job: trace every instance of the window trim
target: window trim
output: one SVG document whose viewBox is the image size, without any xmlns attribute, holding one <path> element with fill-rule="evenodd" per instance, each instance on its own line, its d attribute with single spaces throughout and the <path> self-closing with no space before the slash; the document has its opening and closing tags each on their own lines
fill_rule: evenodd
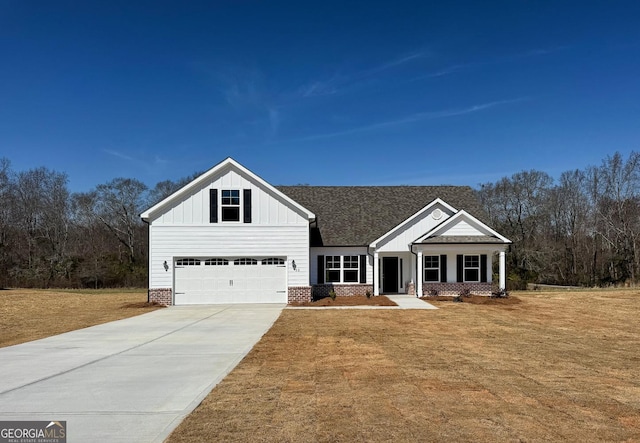
<svg viewBox="0 0 640 443">
<path fill-rule="evenodd" d="M 481 254 L 463 254 L 463 282 L 467 283 L 477 283 L 482 281 L 481 273 Z M 477 270 L 477 280 L 471 280 L 467 279 L 467 270 Z M 467 266 L 467 257 L 472 258 L 477 258 L 477 266 Z"/>
<path fill-rule="evenodd" d="M 424 255 L 423 258 L 423 282 L 428 283 L 437 283 L 441 282 L 441 259 L 440 255 Z M 437 272 L 437 280 L 427 280 L 426 276 L 427 270 L 431 271 L 436 270 Z M 437 264 L 436 268 L 432 266 L 428 267 L 426 265 L 426 260 L 429 256 L 430 259 L 436 258 Z"/>
<path fill-rule="evenodd" d="M 229 260 L 222 258 L 211 258 L 205 260 L 204 263 L 205 266 L 228 266 L 229 264 Z"/>
<path fill-rule="evenodd" d="M 361 263 L 360 254 L 350 254 L 346 255 L 324 255 L 324 284 L 344 284 L 348 285 L 355 284 L 360 284 L 360 269 Z M 347 272 L 355 272 L 355 280 L 351 281 L 346 281 L 345 274 Z M 337 270 L 339 279 L 333 280 L 329 278 L 330 272 L 335 273 Z M 344 259 L 347 258 L 349 263 L 349 267 L 346 267 L 347 260 Z M 336 263 L 336 258 L 338 259 Z"/>
<path fill-rule="evenodd" d="M 201 260 L 196 258 L 182 258 L 176 260 L 176 267 L 181 266 L 200 266 L 201 264 Z"/>
<path fill-rule="evenodd" d="M 256 265 L 258 264 L 258 260 L 253 258 L 247 257 L 241 257 L 243 258 L 238 258 L 234 259 L 234 266 L 251 266 Z"/>
<path fill-rule="evenodd" d="M 237 223 L 241 222 L 243 217 L 242 212 L 242 202 L 241 193 L 239 189 L 221 189 L 220 196 L 220 221 L 226 223 Z M 225 219 L 225 208 L 237 208 L 237 219 L 233 219 L 229 220 Z M 237 204 L 231 203 L 224 203 L 225 198 L 233 200 L 235 198 L 237 198 Z M 225 193 L 230 193 L 229 197 L 225 197 Z M 236 193 L 238 195 L 232 195 L 232 193 Z"/>
<path fill-rule="evenodd" d="M 269 257 L 261 260 L 261 265 L 276 266 L 284 266 L 285 264 L 285 260 L 281 258 L 277 257 Z"/>
</svg>

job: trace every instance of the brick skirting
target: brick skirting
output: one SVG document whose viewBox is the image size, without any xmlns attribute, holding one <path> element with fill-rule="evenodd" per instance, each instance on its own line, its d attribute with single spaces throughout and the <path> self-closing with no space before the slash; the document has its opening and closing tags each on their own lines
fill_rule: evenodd
<svg viewBox="0 0 640 443">
<path fill-rule="evenodd" d="M 311 296 L 311 292 L 312 290 L 310 286 L 299 286 L 295 287 L 288 287 L 288 304 L 295 303 L 299 303 L 308 302 L 312 301 Z"/>
<path fill-rule="evenodd" d="M 422 289 L 423 295 L 430 295 L 430 291 L 433 290 L 439 291 L 437 295 L 448 296 L 456 296 L 461 294 L 466 289 L 468 289 L 472 295 L 490 296 L 492 293 L 492 283 L 427 283 L 425 282 Z"/>
<path fill-rule="evenodd" d="M 313 285 L 312 290 L 312 296 L 314 300 L 330 296 L 329 293 L 332 289 L 337 296 L 347 296 L 366 295 L 367 291 L 371 294 L 373 294 L 373 286 L 370 284 L 357 284 L 349 285 L 324 284 L 320 285 Z"/>
<path fill-rule="evenodd" d="M 172 305 L 172 288 L 155 288 L 148 290 L 148 302 L 156 302 L 163 305 L 168 306 Z"/>
</svg>

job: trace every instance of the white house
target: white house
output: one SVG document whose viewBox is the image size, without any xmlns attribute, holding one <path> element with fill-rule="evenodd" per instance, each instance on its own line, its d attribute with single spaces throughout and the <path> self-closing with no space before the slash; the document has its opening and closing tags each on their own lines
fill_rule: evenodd
<svg viewBox="0 0 640 443">
<path fill-rule="evenodd" d="M 483 212 L 471 188 L 450 186 L 325 187 L 305 186 L 273 186 L 232 159 L 228 158 L 140 215 L 149 225 L 149 300 L 167 304 L 256 303 L 281 303 L 310 300 L 333 290 L 339 295 L 398 293 L 456 295 L 466 289 L 477 294 L 490 295 L 492 286 L 493 260 L 498 257 L 499 288 L 505 288 L 505 250 L 511 242 L 474 216 Z"/>
</svg>

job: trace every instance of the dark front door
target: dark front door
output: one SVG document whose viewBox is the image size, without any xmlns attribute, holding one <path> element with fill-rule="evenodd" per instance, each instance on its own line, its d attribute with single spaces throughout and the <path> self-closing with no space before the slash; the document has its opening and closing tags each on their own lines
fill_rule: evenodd
<svg viewBox="0 0 640 443">
<path fill-rule="evenodd" d="M 382 257 L 382 289 L 383 293 L 398 293 L 398 257 Z"/>
</svg>

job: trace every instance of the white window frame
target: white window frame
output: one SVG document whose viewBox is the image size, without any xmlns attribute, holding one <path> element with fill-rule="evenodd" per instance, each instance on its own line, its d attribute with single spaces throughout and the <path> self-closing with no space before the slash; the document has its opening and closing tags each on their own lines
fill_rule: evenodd
<svg viewBox="0 0 640 443">
<path fill-rule="evenodd" d="M 204 260 L 204 264 L 206 266 L 227 266 L 229 265 L 229 261 L 227 259 L 219 258 L 212 258 Z"/>
<path fill-rule="evenodd" d="M 341 256 L 342 260 L 342 271 L 341 273 L 342 283 L 349 284 L 359 283 L 360 258 L 359 255 L 344 255 L 346 256 Z M 355 271 L 355 281 L 346 281 L 346 272 L 353 272 Z"/>
<path fill-rule="evenodd" d="M 441 262 L 440 264 L 441 257 L 438 255 L 424 255 L 423 258 L 423 282 L 428 283 L 435 283 L 440 282 L 441 276 L 440 277 Z M 432 271 L 437 270 L 437 280 L 427 280 L 427 271 Z M 433 264 L 431 263 L 432 266 L 427 267 L 427 259 L 436 258 L 437 266 L 433 268 Z"/>
<path fill-rule="evenodd" d="M 478 254 L 463 255 L 463 282 L 475 283 L 481 281 L 481 256 Z M 467 279 L 467 270 L 477 270 L 477 279 L 473 280 Z M 477 258 L 477 266 L 467 266 L 467 258 Z"/>
<path fill-rule="evenodd" d="M 201 265 L 201 261 L 200 259 L 192 258 L 182 258 L 176 260 L 176 266 L 199 266 Z"/>
<path fill-rule="evenodd" d="M 350 255 L 325 255 L 325 261 L 324 265 L 325 271 L 325 284 L 356 284 L 360 283 L 360 255 Z M 346 281 L 345 274 L 346 271 L 351 272 L 355 271 L 356 276 L 355 281 Z M 330 281 L 329 276 L 329 271 L 337 271 L 339 274 L 339 279 L 334 281 Z"/>
<path fill-rule="evenodd" d="M 227 223 L 239 223 L 242 219 L 242 208 L 241 193 L 239 189 L 222 189 L 220 199 L 220 221 Z M 236 219 L 230 220 L 225 220 L 225 208 L 237 208 L 238 214 L 237 221 Z M 233 203 L 233 199 L 237 198 L 237 204 Z M 231 202 L 225 203 L 225 199 L 230 199 Z M 225 193 L 230 193 L 230 196 L 225 196 Z M 237 193 L 237 196 L 233 195 L 233 193 Z"/>
<path fill-rule="evenodd" d="M 270 257 L 261 260 L 261 265 L 273 265 L 280 266 L 285 265 L 285 263 L 284 259 L 275 257 Z"/>
<path fill-rule="evenodd" d="M 257 265 L 258 263 L 257 259 L 252 258 L 248 258 L 242 257 L 244 258 L 238 258 L 234 260 L 234 266 L 243 266 L 247 265 L 250 266 Z"/>
</svg>

